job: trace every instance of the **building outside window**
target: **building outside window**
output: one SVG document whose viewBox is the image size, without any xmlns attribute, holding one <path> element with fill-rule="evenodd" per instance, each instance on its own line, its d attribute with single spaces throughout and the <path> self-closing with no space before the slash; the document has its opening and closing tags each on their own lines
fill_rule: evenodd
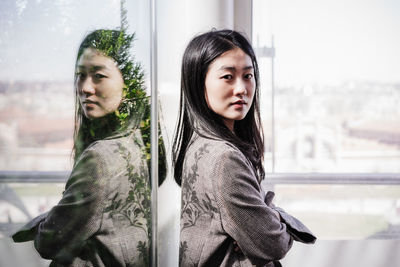
<svg viewBox="0 0 400 267">
<path fill-rule="evenodd" d="M 308 255 L 304 266 L 395 266 L 396 263 L 385 260 L 393 256 L 392 249 L 398 246 L 400 223 L 400 113 L 399 107 L 400 100 L 399 51 L 400 39 L 397 33 L 400 23 L 397 14 L 400 7 L 395 1 L 300 1 L 253 0 L 253 43 L 258 53 L 262 82 L 262 112 L 267 146 L 266 163 L 267 175 L 266 187 L 273 187 L 277 196 L 276 203 L 298 217 L 312 229 L 319 238 L 316 247 L 325 257 L 318 257 L 311 247 L 290 252 L 284 264 L 294 264 L 297 252 Z M 369 246 L 382 252 L 380 257 L 364 254 Z M 332 252 L 338 255 L 336 261 L 329 257 Z M 350 256 L 357 249 L 365 252 Z"/>
</svg>

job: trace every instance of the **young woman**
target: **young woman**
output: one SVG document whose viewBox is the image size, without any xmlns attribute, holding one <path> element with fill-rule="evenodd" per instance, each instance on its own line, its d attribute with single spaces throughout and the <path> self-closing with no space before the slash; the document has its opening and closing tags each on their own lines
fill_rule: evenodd
<svg viewBox="0 0 400 267">
<path fill-rule="evenodd" d="M 76 62 L 75 85 L 76 104 L 74 142 L 74 166 L 60 202 L 47 213 L 39 216 L 31 221 L 12 237 L 17 242 L 33 240 L 35 247 L 42 257 L 53 260 L 50 266 L 147 266 L 149 261 L 148 255 L 150 228 L 150 191 L 147 159 L 149 155 L 149 111 L 149 103 L 143 85 L 144 81 L 141 67 L 133 62 L 129 52 L 133 36 L 122 31 L 110 30 L 96 30 L 86 36 L 79 48 Z M 163 146 L 161 141 L 160 154 L 160 184 L 165 176 L 165 158 Z"/>
<path fill-rule="evenodd" d="M 180 266 L 280 266 L 278 260 L 284 257 L 290 248 L 293 240 L 309 243 L 315 242 L 315 236 L 299 221 L 272 204 L 273 192 L 265 194 L 260 184 L 264 177 L 263 160 L 264 145 L 259 110 L 259 76 L 256 58 L 253 50 L 247 39 L 237 32 L 229 30 L 207 32 L 192 39 L 185 51 L 182 64 L 180 113 L 173 148 L 174 177 L 177 182 L 182 188 L 180 245 Z"/>
</svg>

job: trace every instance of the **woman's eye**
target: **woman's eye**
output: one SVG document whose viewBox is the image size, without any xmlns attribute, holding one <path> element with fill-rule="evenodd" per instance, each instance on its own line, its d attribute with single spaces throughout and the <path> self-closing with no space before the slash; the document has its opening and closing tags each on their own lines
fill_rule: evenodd
<svg viewBox="0 0 400 267">
<path fill-rule="evenodd" d="M 82 80 L 84 77 L 85 79 L 85 73 L 81 72 L 77 72 L 76 75 L 77 79 Z"/>
<path fill-rule="evenodd" d="M 245 77 L 245 79 L 249 79 L 253 78 L 253 74 L 246 74 Z"/>
<path fill-rule="evenodd" d="M 232 75 L 228 74 L 221 77 L 224 79 L 230 80 L 234 77 Z"/>
<path fill-rule="evenodd" d="M 97 79 L 101 79 L 107 77 L 104 75 L 99 73 L 95 73 L 97 74 L 94 74 L 94 77 Z"/>
</svg>

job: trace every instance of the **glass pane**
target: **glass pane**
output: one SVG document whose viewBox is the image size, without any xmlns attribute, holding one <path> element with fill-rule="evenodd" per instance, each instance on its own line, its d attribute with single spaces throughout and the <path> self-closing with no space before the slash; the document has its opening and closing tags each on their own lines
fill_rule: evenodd
<svg viewBox="0 0 400 267">
<path fill-rule="evenodd" d="M 267 135 L 267 150 L 273 142 L 275 149 L 275 171 L 280 172 L 400 172 L 400 110 L 398 106 L 400 99 L 400 56 L 398 49 L 400 42 L 398 31 L 400 24 L 399 16 L 400 6 L 393 1 L 323 1 L 307 0 L 298 2 L 254 0 L 254 22 L 253 39 L 257 48 L 271 47 L 271 37 L 273 36 L 276 50 L 274 74 L 275 116 L 274 115 L 275 139 L 271 140 L 272 130 L 270 122 L 271 83 L 267 80 L 262 83 L 263 91 L 267 92 L 263 98 L 267 111 L 264 119 Z M 271 60 L 266 53 L 260 53 L 260 65 L 261 77 L 272 77 Z M 267 157 L 267 167 L 271 158 Z"/>
<path fill-rule="evenodd" d="M 0 2 L 0 86 L 0 177 L 7 178 L 4 171 L 19 171 L 27 179 L 41 175 L 47 177 L 49 172 L 67 173 L 72 170 L 74 160 L 72 156 L 74 117 L 74 79 L 76 58 L 79 46 L 85 36 L 96 29 L 116 29 L 121 26 L 121 1 L 92 0 L 86 1 L 41 0 L 41 1 L 7 0 Z M 12 232 L 30 219 L 52 208 L 60 200 L 66 184 L 34 182 L 28 183 L 4 183 L 0 179 L 0 266 L 48 266 L 49 262 L 41 260 L 31 242 L 14 244 L 9 237 Z M 150 71 L 150 35 L 149 26 L 150 2 L 145 0 L 125 1 L 124 5 L 127 12 L 128 33 L 135 33 L 131 54 L 134 55 L 134 62 L 140 63 L 144 76 L 143 88 L 147 91 Z"/>
<path fill-rule="evenodd" d="M 400 5 L 392 1 L 325 1 L 305 0 L 300 2 L 267 0 L 253 0 L 253 39 L 259 58 L 262 93 L 262 113 L 266 138 L 266 172 L 291 173 L 398 173 L 400 169 L 400 111 L 398 107 L 400 100 L 400 55 L 397 48 L 400 44 L 400 38 L 397 33 L 400 26 L 399 12 Z M 398 238 L 400 192 L 397 185 L 279 185 L 271 185 L 276 193 L 276 204 L 302 220 L 321 239 L 379 239 Z M 269 183 L 268 174 L 265 183 Z M 346 180 L 346 174 L 340 177 Z"/>
<path fill-rule="evenodd" d="M 0 207 L 1 211 L 1 215 L 0 220 L 3 225 L 2 232 L 2 237 L 6 237 L 11 233 L 16 230 L 29 220 L 51 209 L 55 205 L 57 204 L 64 189 L 65 185 L 57 183 L 43 183 L 39 184 L 35 183 L 14 183 L 12 184 L 1 184 L 1 192 L 4 199 L 1 203 Z"/>
<path fill-rule="evenodd" d="M 400 222 L 400 186 L 370 185 L 275 185 L 276 198 L 275 200 L 277 206 L 281 207 L 294 216 L 298 218 L 304 223 L 322 240 L 381 239 L 400 239 L 400 234 L 398 229 Z"/>
<path fill-rule="evenodd" d="M 71 156 L 74 117 L 73 88 L 74 66 L 78 47 L 84 36 L 92 30 L 101 28 L 114 29 L 120 26 L 120 1 L 45 1 L 15 1 L 7 0 L 0 3 L 0 48 L 2 52 L 0 56 L 0 96 L 0 169 L 7 170 L 69 170 L 71 166 Z M 136 40 L 134 46 L 134 53 L 137 60 L 142 63 L 144 69 L 148 70 L 149 58 L 149 49 L 148 12 L 149 6 L 147 1 L 127 1 L 129 30 L 136 32 Z"/>
</svg>

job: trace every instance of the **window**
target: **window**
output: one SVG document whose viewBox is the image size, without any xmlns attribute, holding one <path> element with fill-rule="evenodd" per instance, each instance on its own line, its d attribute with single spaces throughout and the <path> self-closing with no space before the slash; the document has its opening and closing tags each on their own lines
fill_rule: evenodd
<svg viewBox="0 0 400 267">
<path fill-rule="evenodd" d="M 14 244 L 7 238 L 11 233 L 30 219 L 49 209 L 58 202 L 64 189 L 65 182 L 72 167 L 71 151 L 73 144 L 74 106 L 74 86 L 73 81 L 76 56 L 79 44 L 87 33 L 96 29 L 115 29 L 121 25 L 121 1 L 61 1 L 39 0 L 35 1 L 17 0 L 7 0 L 0 2 L 0 66 L 2 70 L 0 76 L 0 241 L 8 250 L 2 250 L 2 254 L 11 253 L 7 255 L 1 255 L 0 265 L 9 266 L 47 266 L 48 262 L 40 259 L 32 248 L 30 243 Z M 135 31 L 134 52 L 135 60 L 141 62 L 147 82 L 150 70 L 150 34 L 149 27 L 150 5 L 148 1 L 135 0 L 125 3 L 130 34 Z"/>
<path fill-rule="evenodd" d="M 267 145 L 266 165 L 268 182 L 275 183 L 278 204 L 303 220 L 322 239 L 399 238 L 397 230 L 400 223 L 400 112 L 398 106 L 400 99 L 399 54 L 397 48 L 400 44 L 400 39 L 397 33 L 400 23 L 397 15 L 400 6 L 392 1 L 304 1 L 270 1 L 253 0 L 253 43 L 257 50 L 262 81 L 262 112 Z"/>
</svg>

